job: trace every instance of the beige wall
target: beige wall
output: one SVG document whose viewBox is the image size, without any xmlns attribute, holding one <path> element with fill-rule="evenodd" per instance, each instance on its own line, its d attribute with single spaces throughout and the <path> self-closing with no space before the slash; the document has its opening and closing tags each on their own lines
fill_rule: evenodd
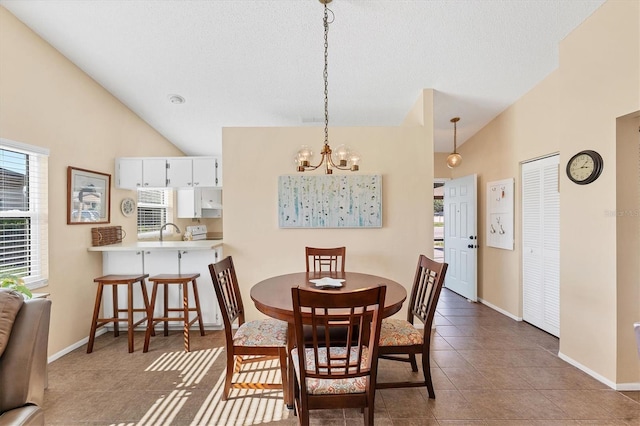
<svg viewBox="0 0 640 426">
<path fill-rule="evenodd" d="M 292 159 L 301 144 L 308 144 L 317 152 L 323 144 L 323 128 L 223 128 L 223 166 L 225 219 L 223 224 L 225 237 L 225 255 L 233 255 L 248 317 L 255 318 L 259 315 L 249 297 L 250 286 L 270 276 L 304 270 L 304 246 L 330 247 L 343 245 L 347 247 L 347 266 L 349 270 L 378 274 L 395 280 L 410 288 L 419 253 L 431 255 L 433 251 L 432 201 L 433 183 L 433 154 L 432 91 L 425 91 L 423 104 L 426 126 L 355 128 L 330 128 L 330 145 L 348 144 L 362 155 L 360 174 L 382 174 L 383 202 L 383 228 L 373 229 L 278 229 L 278 176 L 296 173 Z"/>
<path fill-rule="evenodd" d="M 102 259 L 100 253 L 88 253 L 87 249 L 91 244 L 90 225 L 66 225 L 66 189 L 67 167 L 71 166 L 112 174 L 111 225 L 123 226 L 130 240 L 136 237 L 136 218 L 126 218 L 120 214 L 119 204 L 124 197 L 136 195 L 133 191 L 117 190 L 114 186 L 114 159 L 118 156 L 147 156 L 182 155 L 182 153 L 115 98 L 19 21 L 4 8 L 0 7 L 0 137 L 49 149 L 49 253 L 50 277 L 48 286 L 38 290 L 50 293 L 53 303 L 49 344 L 49 356 L 53 355 L 87 337 L 95 298 L 94 278 L 100 276 L 102 271 Z"/>
<path fill-rule="evenodd" d="M 632 331 L 630 324 L 640 321 L 640 285 L 633 283 L 640 283 L 640 214 L 640 111 L 617 120 L 617 141 L 616 200 L 617 206 L 615 210 L 605 212 L 616 220 L 617 258 L 617 301 L 618 311 L 617 340 L 619 344 L 617 363 L 618 381 L 623 383 L 637 380 L 640 363 L 638 363 L 638 353 L 634 339 L 628 338 Z"/>
<path fill-rule="evenodd" d="M 640 320 L 638 299 L 617 297 L 623 285 L 627 294 L 638 294 L 639 280 L 628 282 L 617 276 L 622 258 L 617 250 L 616 219 L 605 212 L 617 209 L 616 178 L 619 182 L 616 149 L 616 119 L 640 109 L 640 66 L 639 2 L 630 1 L 608 1 L 560 44 L 560 67 L 458 149 L 464 159 L 462 166 L 453 171 L 453 177 L 479 173 L 480 204 L 478 217 L 480 241 L 486 241 L 484 223 L 486 181 L 511 177 L 516 180 L 515 219 L 515 251 L 488 248 L 483 242 L 479 251 L 479 298 L 516 316 L 522 316 L 520 254 L 520 162 L 558 152 L 560 156 L 561 229 L 561 305 L 560 348 L 561 356 L 609 384 L 640 383 L 637 361 L 629 353 L 633 344 L 630 323 L 624 323 L 634 318 Z M 603 175 L 592 184 L 583 186 L 573 184 L 564 173 L 566 163 L 572 155 L 583 149 L 594 149 L 603 156 L 605 163 Z M 638 183 L 638 152 L 635 152 L 636 170 L 622 169 L 630 181 Z"/>
<path fill-rule="evenodd" d="M 452 170 L 447 166 L 446 162 L 447 156 L 448 158 L 449 153 L 434 153 L 434 177 L 442 179 L 450 179 L 452 174 Z"/>
</svg>

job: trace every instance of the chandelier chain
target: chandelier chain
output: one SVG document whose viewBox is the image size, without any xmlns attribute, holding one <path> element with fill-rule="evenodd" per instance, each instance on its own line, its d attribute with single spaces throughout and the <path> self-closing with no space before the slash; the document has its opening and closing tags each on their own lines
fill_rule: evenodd
<svg viewBox="0 0 640 426">
<path fill-rule="evenodd" d="M 297 171 L 301 172 L 315 170 L 322 166 L 326 174 L 332 174 L 334 169 L 343 170 L 358 171 L 360 158 L 359 154 L 350 150 L 347 146 L 343 145 L 338 146 L 333 152 L 329 144 L 328 78 L 328 39 L 329 25 L 333 23 L 335 19 L 334 12 L 326 6 L 333 0 L 319 0 L 324 6 L 324 67 L 323 71 L 324 89 L 324 144 L 320 153 L 321 157 L 320 161 L 316 164 L 310 163 L 314 153 L 307 145 L 303 145 L 296 155 L 295 160 L 297 164 Z M 336 159 L 332 158 L 335 154 Z"/>
<path fill-rule="evenodd" d="M 325 137 L 324 141 L 325 145 L 328 145 L 328 81 L 328 29 L 329 25 L 328 18 L 328 8 L 325 2 L 324 9 L 324 69 L 323 73 L 324 83 L 324 103 L 325 125 L 324 134 L 325 132 Z"/>
</svg>

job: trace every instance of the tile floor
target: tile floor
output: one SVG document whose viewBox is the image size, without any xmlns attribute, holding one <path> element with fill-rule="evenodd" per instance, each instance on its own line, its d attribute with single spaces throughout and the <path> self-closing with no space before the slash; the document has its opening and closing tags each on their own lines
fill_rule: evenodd
<svg viewBox="0 0 640 426">
<path fill-rule="evenodd" d="M 640 425 L 640 392 L 616 392 L 558 358 L 558 340 L 526 323 L 517 322 L 483 305 L 472 303 L 445 289 L 440 299 L 432 348 L 432 372 L 437 399 L 429 401 L 425 388 L 380 390 L 376 396 L 376 425 L 419 425 L 635 425 Z M 203 338 L 196 331 L 191 334 L 192 353 L 183 353 L 181 331 L 173 331 L 168 338 L 159 334 L 152 338 L 149 353 L 142 353 L 143 333 L 136 333 L 135 353 L 128 354 L 126 333 L 115 339 L 111 333 L 97 337 L 93 354 L 86 354 L 86 345 L 49 364 L 49 386 L 45 394 L 45 422 L 49 425 L 294 425 L 298 419 L 282 404 L 282 392 L 233 390 L 233 397 L 222 403 L 220 397 L 225 368 L 223 333 L 209 330 Z M 349 426 L 363 424 L 360 410 L 330 410 L 312 412 L 312 425 Z M 379 369 L 380 379 L 412 376 L 408 364 L 382 360 Z M 279 381 L 278 369 L 265 364 L 259 374 Z"/>
</svg>

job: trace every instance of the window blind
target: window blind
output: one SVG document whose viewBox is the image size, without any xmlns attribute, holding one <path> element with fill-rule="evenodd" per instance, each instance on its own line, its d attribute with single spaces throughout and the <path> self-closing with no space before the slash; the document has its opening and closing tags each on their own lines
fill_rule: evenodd
<svg viewBox="0 0 640 426">
<path fill-rule="evenodd" d="M 169 220 L 169 191 L 160 189 L 141 189 L 137 191 L 138 195 L 137 212 L 137 227 L 138 237 L 148 237 L 159 233 L 160 228 Z"/>
<path fill-rule="evenodd" d="M 35 288 L 46 284 L 48 279 L 48 150 L 0 138 L 0 275 L 10 274 L 22 277 L 30 288 Z"/>
</svg>

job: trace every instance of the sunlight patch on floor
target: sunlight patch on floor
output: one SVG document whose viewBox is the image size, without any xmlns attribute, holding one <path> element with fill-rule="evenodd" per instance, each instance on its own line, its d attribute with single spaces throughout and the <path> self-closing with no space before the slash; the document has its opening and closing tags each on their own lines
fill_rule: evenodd
<svg viewBox="0 0 640 426">
<path fill-rule="evenodd" d="M 224 384 L 224 370 L 218 381 L 199 410 L 191 424 L 192 426 L 225 424 L 226 425 L 254 425 L 286 419 L 291 415 L 284 403 L 282 390 L 232 389 L 226 402 L 221 400 Z M 258 362 L 233 375 L 235 381 L 257 381 L 278 383 L 280 378 L 279 362 L 275 360 Z"/>
<path fill-rule="evenodd" d="M 243 389 L 231 389 L 228 401 L 221 401 L 226 371 L 224 369 L 192 421 L 192 426 L 211 425 L 254 425 L 286 419 L 292 415 L 284 404 L 282 390 Z M 144 371 L 178 371 L 182 381 L 176 385 L 176 389 L 157 399 L 141 419 L 136 423 L 126 423 L 114 424 L 110 426 L 146 426 L 171 425 L 182 408 L 192 394 L 187 388 L 201 382 L 213 365 L 223 353 L 223 347 L 205 350 L 188 352 L 181 351 L 164 353 L 148 367 Z M 234 382 L 260 382 L 281 383 L 279 360 L 268 360 L 245 365 L 239 373 L 234 373 Z"/>
</svg>

